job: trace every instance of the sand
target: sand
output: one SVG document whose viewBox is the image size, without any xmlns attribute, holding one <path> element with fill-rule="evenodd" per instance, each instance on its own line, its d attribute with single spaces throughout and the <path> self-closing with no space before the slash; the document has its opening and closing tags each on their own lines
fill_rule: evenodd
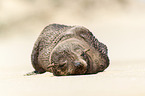
<svg viewBox="0 0 145 96">
<path fill-rule="evenodd" d="M 113 62 L 112 60 L 111 64 L 108 69 L 103 72 L 96 74 L 91 75 L 73 76 L 65 76 L 57 77 L 50 73 L 46 73 L 41 75 L 26 76 L 22 76 L 26 73 L 34 69 L 32 69 L 21 66 L 20 65 L 11 67 L 7 66 L 5 69 L 1 69 L 1 75 L 0 86 L 1 92 L 0 94 L 3 96 L 49 96 L 59 96 L 57 95 L 64 96 L 91 96 L 89 95 L 96 96 L 96 95 L 103 96 L 144 96 L 145 94 L 145 90 L 144 92 L 145 86 L 145 76 L 144 78 L 145 72 L 145 66 L 144 62 L 139 61 L 133 62 Z"/>
</svg>

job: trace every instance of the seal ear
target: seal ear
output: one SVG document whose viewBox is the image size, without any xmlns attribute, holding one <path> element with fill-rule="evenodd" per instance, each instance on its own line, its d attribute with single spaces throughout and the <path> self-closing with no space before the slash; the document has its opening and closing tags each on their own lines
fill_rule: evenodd
<svg viewBox="0 0 145 96">
<path fill-rule="evenodd" d="M 81 56 L 85 57 L 85 54 L 89 51 L 91 50 L 89 49 L 85 50 L 81 53 L 80 57 Z"/>
<path fill-rule="evenodd" d="M 85 54 L 87 52 L 91 50 L 89 49 L 85 50 L 84 51 Z"/>
</svg>

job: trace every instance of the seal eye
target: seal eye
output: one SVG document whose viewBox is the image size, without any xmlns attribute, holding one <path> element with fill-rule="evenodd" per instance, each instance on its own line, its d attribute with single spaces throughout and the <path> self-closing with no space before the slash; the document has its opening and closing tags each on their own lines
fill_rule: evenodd
<svg viewBox="0 0 145 96">
<path fill-rule="evenodd" d="M 60 64 L 59 67 L 65 67 L 63 66 L 67 63 L 62 63 L 64 64 Z"/>
<path fill-rule="evenodd" d="M 67 61 L 65 61 L 61 63 L 60 62 L 59 67 L 64 67 L 67 63 Z"/>
</svg>

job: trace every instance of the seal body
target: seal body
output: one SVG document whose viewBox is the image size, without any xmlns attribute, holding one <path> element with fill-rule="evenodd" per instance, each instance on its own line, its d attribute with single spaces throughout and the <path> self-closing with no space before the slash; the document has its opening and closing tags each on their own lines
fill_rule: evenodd
<svg viewBox="0 0 145 96">
<path fill-rule="evenodd" d="M 38 73 L 51 72 L 55 75 L 59 76 L 64 75 L 73 75 L 88 74 L 92 74 L 103 71 L 109 66 L 109 59 L 107 53 L 107 46 L 97 40 L 94 36 L 87 28 L 80 26 L 69 26 L 57 24 L 50 24 L 49 26 L 45 27 L 43 31 L 42 31 L 34 45 L 31 57 L 32 64 L 35 70 L 33 73 Z"/>
</svg>

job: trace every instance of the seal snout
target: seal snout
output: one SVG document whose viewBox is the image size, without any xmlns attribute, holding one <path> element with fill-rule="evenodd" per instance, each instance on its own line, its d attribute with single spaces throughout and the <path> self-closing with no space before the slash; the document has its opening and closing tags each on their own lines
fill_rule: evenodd
<svg viewBox="0 0 145 96">
<path fill-rule="evenodd" d="M 87 62 L 85 60 L 81 59 L 80 59 L 76 61 L 75 60 L 74 65 L 75 67 L 82 66 L 87 67 Z"/>
<path fill-rule="evenodd" d="M 80 62 L 76 62 L 74 65 L 77 67 L 78 65 L 79 67 L 81 63 Z"/>
<path fill-rule="evenodd" d="M 86 60 L 80 59 L 74 62 L 75 70 L 75 74 L 82 74 L 86 73 L 87 69 L 87 62 L 85 61 Z"/>
</svg>

